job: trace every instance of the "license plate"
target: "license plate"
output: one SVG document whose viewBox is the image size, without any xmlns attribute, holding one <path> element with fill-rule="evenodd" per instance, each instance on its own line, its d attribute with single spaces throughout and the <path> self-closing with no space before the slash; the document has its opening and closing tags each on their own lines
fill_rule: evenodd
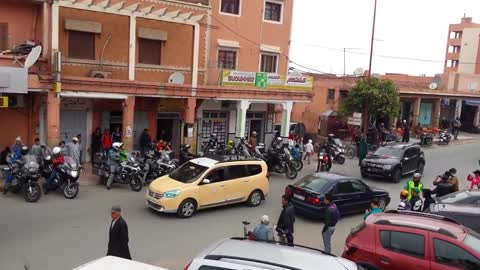
<svg viewBox="0 0 480 270">
<path fill-rule="evenodd" d="M 305 197 L 301 195 L 297 194 L 294 194 L 294 197 L 300 200 L 305 200 Z"/>
</svg>

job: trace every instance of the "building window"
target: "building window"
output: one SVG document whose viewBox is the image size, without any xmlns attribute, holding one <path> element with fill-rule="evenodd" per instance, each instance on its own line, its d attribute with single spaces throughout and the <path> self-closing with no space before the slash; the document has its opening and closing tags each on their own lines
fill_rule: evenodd
<svg viewBox="0 0 480 270">
<path fill-rule="evenodd" d="M 273 73 L 277 73 L 277 69 L 278 55 L 268 54 L 262 54 L 261 57 L 261 62 L 260 71 L 262 72 Z"/>
<path fill-rule="evenodd" d="M 0 51 L 7 50 L 8 48 L 8 24 L 6 23 L 0 23 Z"/>
<path fill-rule="evenodd" d="M 138 63 L 144 64 L 159 65 L 161 64 L 161 53 L 162 41 L 158 40 L 155 40 L 139 38 L 138 43 Z"/>
<path fill-rule="evenodd" d="M 273 2 L 267 2 L 269 1 L 265 2 L 265 8 L 264 19 L 269 21 L 273 21 L 280 22 L 281 20 L 282 4 Z"/>
<path fill-rule="evenodd" d="M 95 60 L 95 35 L 94 33 L 75 31 L 69 31 L 69 58 L 86 59 Z"/>
<path fill-rule="evenodd" d="M 237 52 L 234 50 L 230 50 L 220 49 L 218 52 L 218 56 L 217 67 L 220 69 L 226 69 L 235 70 L 236 68 L 237 56 Z"/>
<path fill-rule="evenodd" d="M 334 100 L 335 98 L 335 89 L 328 89 L 328 100 Z"/>
<path fill-rule="evenodd" d="M 237 15 L 241 14 L 240 13 L 240 0 L 221 0 L 221 12 L 223 13 L 227 13 Z"/>
</svg>

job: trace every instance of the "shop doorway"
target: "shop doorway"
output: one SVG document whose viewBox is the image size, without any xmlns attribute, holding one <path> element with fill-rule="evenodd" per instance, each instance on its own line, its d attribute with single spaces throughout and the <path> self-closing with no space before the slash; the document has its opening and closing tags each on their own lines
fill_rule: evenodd
<svg viewBox="0 0 480 270">
<path fill-rule="evenodd" d="M 158 113 L 157 118 L 157 135 L 156 139 L 171 142 L 173 150 L 178 153 L 180 148 L 181 140 L 181 125 L 180 114 L 176 113 Z"/>
<path fill-rule="evenodd" d="M 256 131 L 257 135 L 257 138 L 258 142 L 264 142 L 264 123 L 265 115 L 263 112 L 259 112 L 253 113 L 247 113 L 246 132 L 245 137 L 249 139 L 253 131 Z"/>
<path fill-rule="evenodd" d="M 87 127 L 86 123 L 87 119 L 87 111 L 73 111 L 61 110 L 60 117 L 60 140 L 65 141 L 67 144 L 72 141 L 72 138 L 78 136 L 79 134 L 81 135 L 82 151 L 82 162 L 86 161 L 87 154 L 86 149 L 87 151 L 87 133 L 86 129 Z"/>
</svg>

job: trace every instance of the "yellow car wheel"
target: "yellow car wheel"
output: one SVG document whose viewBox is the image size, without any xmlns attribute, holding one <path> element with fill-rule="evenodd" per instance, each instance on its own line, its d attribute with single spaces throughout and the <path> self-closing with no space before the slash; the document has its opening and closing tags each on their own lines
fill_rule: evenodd
<svg viewBox="0 0 480 270">
<path fill-rule="evenodd" d="M 181 218 L 189 218 L 195 214 L 197 206 L 196 202 L 192 199 L 185 199 L 180 205 L 177 211 L 177 216 Z"/>
</svg>

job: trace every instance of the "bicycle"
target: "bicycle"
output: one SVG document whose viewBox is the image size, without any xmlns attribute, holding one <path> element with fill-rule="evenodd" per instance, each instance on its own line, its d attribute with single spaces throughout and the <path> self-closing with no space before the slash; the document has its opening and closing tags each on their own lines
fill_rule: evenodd
<svg viewBox="0 0 480 270">
<path fill-rule="evenodd" d="M 354 159 L 353 158 L 357 157 L 357 150 L 356 143 L 352 143 L 348 145 L 347 144 L 345 148 L 345 152 L 346 156 L 350 159 Z"/>
</svg>

